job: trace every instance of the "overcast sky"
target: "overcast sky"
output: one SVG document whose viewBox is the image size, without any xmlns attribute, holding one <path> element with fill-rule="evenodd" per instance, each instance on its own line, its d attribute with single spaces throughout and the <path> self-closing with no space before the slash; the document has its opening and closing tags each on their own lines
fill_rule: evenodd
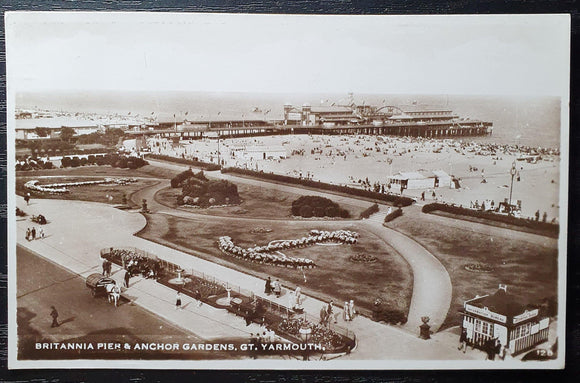
<svg viewBox="0 0 580 383">
<path fill-rule="evenodd" d="M 437 16 L 433 17 L 349 16 L 301 16 L 129 13 L 23 13 L 7 13 L 6 26 L 9 91 L 84 90 L 169 90 L 259 92 L 297 92 L 439 94 L 492 94 L 563 95 L 568 86 L 570 26 L 568 16 Z"/>
</svg>

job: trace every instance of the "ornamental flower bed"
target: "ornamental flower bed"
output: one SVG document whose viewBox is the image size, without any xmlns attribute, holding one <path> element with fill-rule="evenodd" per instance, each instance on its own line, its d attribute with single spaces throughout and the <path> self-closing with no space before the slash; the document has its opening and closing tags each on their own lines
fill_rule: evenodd
<svg viewBox="0 0 580 383">
<path fill-rule="evenodd" d="M 357 254 L 349 257 L 349 260 L 354 263 L 372 263 L 377 261 L 377 257 L 366 254 Z"/>
<path fill-rule="evenodd" d="M 102 180 L 84 181 L 64 183 L 57 183 L 42 185 L 38 185 L 39 181 L 37 180 L 32 180 L 25 183 L 24 186 L 27 189 L 39 192 L 45 193 L 58 194 L 67 193 L 71 192 L 66 187 L 73 187 L 93 185 L 106 184 L 126 185 L 127 184 L 137 182 L 137 179 L 133 178 L 106 178 Z"/>
<path fill-rule="evenodd" d="M 464 266 L 464 267 L 467 271 L 481 273 L 487 273 L 492 272 L 495 270 L 494 269 L 491 265 L 478 263 L 474 263 L 472 264 L 468 264 Z"/>
<path fill-rule="evenodd" d="M 234 244 L 231 237 L 225 236 L 220 237 L 218 241 L 218 246 L 221 251 L 229 255 L 254 262 L 270 264 L 278 266 L 295 268 L 302 267 L 312 268 L 316 266 L 312 260 L 305 258 L 300 258 L 288 257 L 282 254 L 273 254 L 272 252 L 289 249 L 300 248 L 330 241 L 348 244 L 355 244 L 357 241 L 358 233 L 346 230 L 339 230 L 331 232 L 327 231 L 311 230 L 308 237 L 302 237 L 301 239 L 273 241 L 269 244 L 265 246 L 258 246 L 251 248 L 245 249 Z"/>
<path fill-rule="evenodd" d="M 300 328 L 305 326 L 311 329 L 311 333 L 309 337 L 309 343 L 322 345 L 327 351 L 333 352 L 338 352 L 344 350 L 347 345 L 347 341 L 349 344 L 351 339 L 347 339 L 339 334 L 319 324 L 315 324 L 304 320 L 301 318 L 291 318 L 282 320 L 278 327 L 279 331 L 286 333 L 296 338 L 300 339 Z"/>
</svg>

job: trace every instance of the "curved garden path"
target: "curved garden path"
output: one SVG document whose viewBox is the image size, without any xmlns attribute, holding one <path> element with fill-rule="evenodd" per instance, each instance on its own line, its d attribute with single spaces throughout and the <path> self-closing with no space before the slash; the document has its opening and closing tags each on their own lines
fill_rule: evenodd
<svg viewBox="0 0 580 383">
<path fill-rule="evenodd" d="M 413 290 L 406 327 L 410 332 L 416 332 L 423 316 L 429 316 L 433 332 L 437 331 L 446 318 L 450 306 L 452 294 L 452 287 L 449 275 L 438 259 L 417 242 L 405 235 L 382 225 L 386 214 L 385 206 L 381 206 L 381 210 L 362 223 L 371 232 L 393 247 L 407 262 L 411 267 L 413 275 Z M 224 217 L 202 214 L 177 208 L 171 208 L 161 204 L 155 200 L 155 194 L 160 190 L 169 186 L 169 181 L 164 181 L 139 191 L 134 194 L 132 198 L 136 202 L 147 199 L 149 209 L 154 212 L 198 220 L 220 222 L 225 225 L 233 220 L 243 219 L 258 224 L 263 224 L 274 220 L 255 218 Z M 268 182 L 216 172 L 206 172 L 206 177 L 226 179 L 236 183 L 244 183 L 265 188 L 273 188 L 287 192 L 300 194 L 304 193 L 304 189 L 287 185 L 275 184 Z M 310 191 L 307 193 L 330 198 L 337 202 L 360 206 L 368 206 L 369 202 L 364 200 L 322 192 Z M 183 170 L 189 167 L 185 165 L 180 165 L 157 161 L 149 161 L 154 165 L 176 170 Z M 325 224 L 343 227 L 347 224 L 361 221 L 349 220 L 335 221 L 323 220 Z M 311 224 L 314 220 L 298 221 L 288 220 L 294 224 L 298 223 Z"/>
</svg>

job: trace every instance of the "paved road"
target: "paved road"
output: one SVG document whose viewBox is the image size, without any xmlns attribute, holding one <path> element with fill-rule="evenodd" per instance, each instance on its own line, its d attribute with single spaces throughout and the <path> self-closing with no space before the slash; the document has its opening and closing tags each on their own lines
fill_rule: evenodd
<svg viewBox="0 0 580 383">
<path fill-rule="evenodd" d="M 143 342 L 160 342 L 165 343 L 184 342 L 201 342 L 201 338 L 172 324 L 125 300 L 121 300 L 120 305 L 116 308 L 104 298 L 93 298 L 85 286 L 84 278 L 42 258 L 29 250 L 19 246 L 17 250 L 17 312 L 18 334 L 20 339 L 19 358 L 23 359 L 48 358 L 62 358 L 66 353 L 35 350 L 35 342 L 74 342 L 98 344 L 104 342 L 116 342 L 133 344 Z M 119 353 L 115 351 L 103 352 L 87 350 L 81 353 L 83 358 L 95 358 Z M 58 309 L 60 326 L 52 329 L 50 313 L 52 304 Z M 151 353 L 138 356 L 148 358 L 161 357 Z M 137 356 L 125 352 L 122 358 Z M 220 357 L 214 353 L 204 355 L 204 357 Z M 163 353 L 163 357 L 168 357 L 169 353 Z"/>
</svg>

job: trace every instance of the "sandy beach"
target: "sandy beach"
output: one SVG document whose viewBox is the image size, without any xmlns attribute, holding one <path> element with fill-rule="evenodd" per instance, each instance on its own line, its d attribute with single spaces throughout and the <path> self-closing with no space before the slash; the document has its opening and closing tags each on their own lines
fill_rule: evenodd
<svg viewBox="0 0 580 383">
<path fill-rule="evenodd" d="M 512 201 L 522 200 L 522 216 L 532 217 L 539 209 L 541 216 L 545 211 L 549 221 L 559 216 L 559 197 L 560 157 L 556 150 L 546 153 L 535 163 L 516 160 L 529 149 L 521 150 L 499 145 L 495 150 L 495 154 L 488 152 L 486 144 L 472 144 L 465 140 L 448 139 L 442 140 L 360 135 L 352 136 L 321 136 L 293 135 L 220 140 L 220 157 L 225 165 L 312 179 L 330 183 L 361 187 L 363 183 L 387 185 L 389 175 L 401 172 L 427 172 L 440 169 L 460 179 L 461 188 L 439 187 L 434 190 L 438 200 L 468 206 L 474 201 L 494 200 L 496 204 L 509 197 L 511 179 L 510 170 L 515 161 L 518 174 L 514 177 Z M 188 158 L 197 158 L 203 161 L 217 163 L 218 140 L 184 141 L 178 145 L 163 139 L 153 138 L 148 141 L 152 152 Z M 231 156 L 231 149 L 235 147 L 257 147 L 284 148 L 288 157 L 284 159 L 257 160 Z M 433 201 L 433 189 L 407 189 L 402 195 L 418 197 L 425 191 L 426 202 Z"/>
</svg>

